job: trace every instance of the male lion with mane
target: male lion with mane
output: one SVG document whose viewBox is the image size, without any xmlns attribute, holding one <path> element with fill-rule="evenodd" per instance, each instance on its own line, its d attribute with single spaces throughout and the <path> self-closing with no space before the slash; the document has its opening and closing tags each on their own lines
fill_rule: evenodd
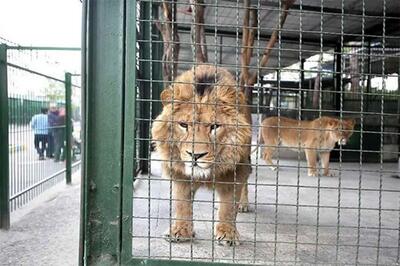
<svg viewBox="0 0 400 266">
<path fill-rule="evenodd" d="M 215 227 L 215 236 L 218 243 L 226 245 L 239 245 L 239 235 L 235 223 L 241 191 L 247 189 L 247 179 L 251 171 L 250 161 L 251 127 L 246 114 L 246 103 L 244 94 L 237 87 L 233 77 L 227 70 L 211 66 L 201 65 L 193 69 L 185 72 L 176 79 L 171 86 L 164 90 L 161 94 L 163 109 L 160 115 L 155 119 L 152 129 L 153 139 L 156 143 L 156 149 L 159 153 L 163 162 L 163 174 L 173 180 L 172 190 L 175 213 L 175 222 L 166 234 L 167 240 L 174 242 L 189 240 L 194 237 L 193 224 L 192 202 L 195 193 L 200 187 L 204 186 L 210 189 L 215 188 L 219 198 L 218 220 Z M 247 198 L 244 198 L 242 203 L 247 204 Z M 247 190 L 243 194 L 247 197 Z"/>
<path fill-rule="evenodd" d="M 355 121 L 354 119 L 344 119 L 340 120 L 336 118 L 326 116 L 310 121 L 301 121 L 283 117 L 270 117 L 263 120 L 260 132 L 260 143 L 265 143 L 264 154 L 264 159 L 271 167 L 273 170 L 277 169 L 273 166 L 272 160 L 272 156 L 276 147 L 281 146 L 297 150 L 299 148 L 305 151 L 308 167 L 308 176 L 317 176 L 317 155 L 319 153 L 324 175 L 329 176 L 333 175 L 329 171 L 329 167 L 330 151 L 334 148 L 336 143 L 340 145 L 346 145 L 353 132 Z"/>
</svg>

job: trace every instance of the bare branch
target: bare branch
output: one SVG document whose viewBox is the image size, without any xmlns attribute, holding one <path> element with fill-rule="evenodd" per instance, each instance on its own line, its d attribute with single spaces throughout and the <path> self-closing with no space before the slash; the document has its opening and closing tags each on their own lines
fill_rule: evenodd
<svg viewBox="0 0 400 266">
<path fill-rule="evenodd" d="M 191 26 L 192 49 L 194 53 L 197 62 L 203 63 L 208 61 L 208 58 L 206 44 L 206 40 L 204 26 L 204 12 L 205 8 L 204 4 L 204 0 L 190 0 L 191 10 L 192 15 L 194 22 Z"/>
<path fill-rule="evenodd" d="M 351 91 L 357 91 L 359 87 L 360 77 L 359 71 L 358 56 L 357 54 L 351 54 L 350 57 L 350 64 L 349 64 L 351 79 Z"/>
<path fill-rule="evenodd" d="M 272 51 L 272 49 L 277 41 L 279 32 L 282 28 L 284 24 L 288 14 L 288 11 L 295 1 L 296 0 L 285 0 L 287 1 L 283 1 L 282 12 L 281 10 L 280 18 L 278 24 L 276 28 L 271 35 L 271 36 L 264 51 L 263 56 L 260 62 L 258 67 L 261 68 L 265 67 L 269 60 L 270 55 Z M 257 80 L 257 73 L 253 73 L 249 81 L 249 84 L 254 84 Z"/>
<path fill-rule="evenodd" d="M 250 6 L 249 0 L 244 0 L 244 6 L 243 4 L 245 11 L 243 21 L 243 26 L 241 56 L 241 69 L 240 82 L 240 86 L 243 88 L 247 83 L 249 76 L 249 69 L 248 71 L 249 60 L 245 57 L 248 55 L 247 51 L 248 47 L 249 29 Z"/>
<path fill-rule="evenodd" d="M 252 29 L 251 29 L 247 45 L 248 46 L 246 58 L 247 58 L 247 65 L 251 64 L 250 63 L 251 58 L 253 54 L 253 51 L 255 36 L 257 32 L 258 24 L 258 13 L 257 9 L 252 9 L 250 14 L 251 16 L 252 23 L 251 26 Z"/>
<path fill-rule="evenodd" d="M 180 45 L 178 32 L 176 20 L 177 17 L 176 0 L 170 0 L 166 1 L 163 1 L 162 5 L 164 20 L 163 24 L 157 23 L 155 24 L 162 34 L 164 46 L 164 50 L 162 59 L 163 63 L 163 75 L 164 81 L 170 82 L 175 79 L 177 74 Z"/>
</svg>

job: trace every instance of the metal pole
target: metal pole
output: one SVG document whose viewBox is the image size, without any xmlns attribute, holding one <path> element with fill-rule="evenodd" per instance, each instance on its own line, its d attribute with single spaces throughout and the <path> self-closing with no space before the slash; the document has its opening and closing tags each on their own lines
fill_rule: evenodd
<svg viewBox="0 0 400 266">
<path fill-rule="evenodd" d="M 136 2 L 120 0 L 112 1 L 105 1 L 87 0 L 84 6 L 84 20 L 86 24 L 84 40 L 84 69 L 82 77 L 84 86 L 83 95 L 84 107 L 83 112 L 84 120 L 84 129 L 83 142 L 84 146 L 83 161 L 83 205 L 81 217 L 82 221 L 80 257 L 80 265 L 128 265 L 132 255 L 131 219 L 132 215 L 132 190 L 134 131 L 134 118 L 135 81 L 132 77 L 136 68 L 135 55 L 135 40 L 132 35 L 136 25 L 134 16 L 128 20 L 127 14 L 131 14 L 136 7 Z"/>
<path fill-rule="evenodd" d="M 81 179 L 80 208 L 79 243 L 79 251 L 78 265 L 81 266 L 87 263 L 86 251 L 86 247 L 85 243 L 87 235 L 87 222 L 88 192 L 87 188 L 88 184 L 87 180 L 85 177 L 85 162 L 83 161 L 85 157 L 85 152 L 84 143 L 85 139 L 86 123 L 85 119 L 81 119 L 81 136 L 82 141 L 81 148 L 81 159 L 82 163 L 81 170 Z M 85 92 L 86 90 L 86 82 L 87 70 L 86 66 L 87 58 L 87 49 L 86 51 L 87 43 L 87 24 L 88 12 L 87 1 L 83 1 L 82 6 L 81 41 L 81 85 L 82 89 L 81 106 L 82 118 L 85 118 L 86 102 Z"/>
<path fill-rule="evenodd" d="M 71 93 L 72 89 L 71 82 L 71 73 L 65 73 L 65 93 L 66 115 L 66 125 L 65 129 L 66 143 L 65 151 L 66 161 L 66 184 L 71 184 L 72 166 L 71 168 L 72 162 L 72 157 L 71 153 L 72 149 L 72 145 L 71 141 L 72 137 L 72 112 Z"/>
<path fill-rule="evenodd" d="M 398 72 L 398 78 L 397 95 L 397 114 L 400 114 L 400 57 L 398 60 L 399 71 Z M 399 154 L 400 150 L 400 137 L 398 134 L 397 136 L 397 142 L 398 148 L 397 146 L 398 154 L 398 170 L 400 173 L 400 158 Z M 398 118 L 398 125 L 400 125 L 400 115 Z M 398 174 L 394 176 L 400 179 L 400 175 Z M 400 132 L 400 128 L 398 126 L 398 133 Z"/>
<path fill-rule="evenodd" d="M 7 48 L 5 44 L 1 44 L 0 47 L 0 229 L 9 229 L 10 225 L 9 191 L 9 156 L 8 123 L 8 109 L 7 66 L 6 62 L 7 60 Z"/>
<path fill-rule="evenodd" d="M 371 55 L 371 42 L 368 42 L 368 52 L 367 69 L 368 67 L 367 85 L 366 92 L 367 92 L 365 104 L 364 108 L 367 113 L 369 109 L 369 99 L 373 99 L 372 98 L 369 94 L 371 91 L 371 78 L 372 72 Z"/>
<path fill-rule="evenodd" d="M 121 188 L 122 189 L 121 200 L 122 207 L 121 211 L 120 250 L 120 261 L 121 265 L 129 265 L 132 258 L 132 230 L 133 188 L 133 181 L 135 177 L 136 165 L 136 152 L 135 123 L 131 123 L 136 120 L 136 101 L 137 97 L 136 92 L 137 59 L 136 57 L 137 53 L 136 16 L 136 1 L 127 1 L 125 6 L 126 10 L 125 29 L 125 40 L 129 40 L 123 46 L 125 50 L 124 73 L 124 109 L 122 110 L 124 114 L 123 139 L 123 160 Z"/>
<path fill-rule="evenodd" d="M 338 43 L 335 49 L 335 56 L 336 58 L 335 63 L 336 61 L 336 66 L 335 73 L 336 71 L 335 78 L 334 86 L 335 88 L 335 111 L 340 110 L 340 100 L 341 90 L 342 90 L 341 86 L 342 68 L 341 70 L 342 64 L 342 49 L 340 43 Z"/>
<path fill-rule="evenodd" d="M 304 68 L 305 60 L 306 59 L 302 58 L 300 64 L 300 69 L 301 73 L 300 74 L 300 89 L 301 87 L 300 96 L 300 106 L 301 110 L 305 108 L 305 103 L 304 98 L 305 100 L 305 94 L 304 90 L 305 86 L 305 75 Z"/>
</svg>

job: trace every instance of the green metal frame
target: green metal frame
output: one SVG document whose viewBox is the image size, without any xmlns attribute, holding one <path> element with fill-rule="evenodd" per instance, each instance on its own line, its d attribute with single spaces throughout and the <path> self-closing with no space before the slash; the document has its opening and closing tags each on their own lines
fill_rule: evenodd
<svg viewBox="0 0 400 266">
<path fill-rule="evenodd" d="M 66 125 L 65 129 L 66 143 L 65 152 L 66 166 L 66 184 L 71 184 L 72 177 L 72 142 L 71 144 L 72 138 L 72 90 L 71 73 L 65 73 L 65 94 L 66 116 Z"/>
<path fill-rule="evenodd" d="M 121 256 L 121 264 L 127 264 L 132 257 L 132 233 L 133 183 L 136 170 L 135 156 L 134 156 L 136 147 L 135 134 L 136 87 L 136 75 L 137 71 L 136 64 L 136 14 L 136 1 L 132 1 L 126 0 L 125 9 L 125 47 L 124 51 L 125 61 L 125 67 L 124 76 L 125 80 L 124 103 L 124 140 L 124 144 L 122 182 L 122 199 L 121 203 L 122 207 L 121 224 L 121 244 L 120 248 Z"/>
<path fill-rule="evenodd" d="M 8 132 L 8 97 L 7 64 L 7 46 L 4 44 L 0 44 L 0 229 L 9 229 L 10 225 L 9 191 L 9 150 L 8 143 L 9 145 Z"/>
<path fill-rule="evenodd" d="M 84 92 L 83 96 L 84 130 L 83 178 L 82 186 L 83 196 L 80 263 L 85 264 L 106 265 L 123 264 L 131 258 L 131 230 L 133 170 L 135 97 L 136 48 L 134 42 L 136 33 L 135 22 L 136 2 L 127 0 L 110 1 L 106 0 L 87 0 L 84 6 L 84 21 L 86 36 L 84 36 L 84 63 L 83 76 Z"/>
</svg>

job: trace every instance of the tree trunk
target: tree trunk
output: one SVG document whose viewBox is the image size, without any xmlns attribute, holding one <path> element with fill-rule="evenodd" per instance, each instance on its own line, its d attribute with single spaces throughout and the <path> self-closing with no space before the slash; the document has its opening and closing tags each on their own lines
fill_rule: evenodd
<svg viewBox="0 0 400 266">
<path fill-rule="evenodd" d="M 360 77 L 358 63 L 358 56 L 357 54 L 353 54 L 351 55 L 350 56 L 350 64 L 349 69 L 350 67 L 351 81 L 351 91 L 357 91 L 359 86 Z M 352 50 L 353 53 L 356 50 Z"/>
<path fill-rule="evenodd" d="M 315 78 L 314 83 L 314 88 L 313 92 L 312 103 L 313 109 L 319 109 L 319 103 L 320 89 L 321 91 L 320 85 L 321 75 L 319 72 Z"/>
<path fill-rule="evenodd" d="M 312 105 L 313 109 L 318 109 L 320 108 L 319 104 L 321 91 L 321 76 L 322 66 L 323 54 L 320 54 L 318 62 L 318 72 L 316 77 L 314 81 L 314 87 L 312 101 Z"/>
<path fill-rule="evenodd" d="M 258 21 L 257 14 L 257 10 L 253 8 L 251 10 L 249 0 L 245 0 L 244 3 L 245 10 L 243 26 L 242 42 L 241 57 L 241 67 L 240 84 L 242 88 L 244 88 L 253 84 L 249 84 L 249 78 L 250 74 L 249 65 L 250 65 L 253 52 L 253 48 L 255 36 L 257 32 Z M 249 23 L 251 19 L 251 30 L 249 27 Z"/>
<path fill-rule="evenodd" d="M 261 72 L 262 68 L 266 66 L 269 60 L 270 55 L 274 46 L 278 39 L 278 33 L 282 28 L 284 24 L 287 17 L 289 8 L 292 6 L 295 1 L 296 0 L 284 0 L 282 6 L 282 10 L 281 12 L 279 21 L 277 26 L 275 30 L 273 31 L 264 51 L 263 56 L 260 62 L 258 68 L 261 70 L 258 72 Z M 249 80 L 249 84 L 254 84 L 257 80 L 257 72 L 252 74 Z"/>
<path fill-rule="evenodd" d="M 191 28 L 192 48 L 196 62 L 197 63 L 203 63 L 208 62 L 208 57 L 206 43 L 206 39 L 204 27 L 204 10 L 205 12 L 204 0 L 190 0 L 191 10 L 193 18 L 194 23 L 192 23 Z"/>
<path fill-rule="evenodd" d="M 169 82 L 173 81 L 177 75 L 180 44 L 176 20 L 177 16 L 176 0 L 167 0 L 162 3 L 162 5 L 164 20 L 162 24 L 156 23 L 157 28 L 159 29 L 163 37 L 164 49 L 162 60 L 163 62 L 163 75 L 164 81 Z"/>
</svg>

